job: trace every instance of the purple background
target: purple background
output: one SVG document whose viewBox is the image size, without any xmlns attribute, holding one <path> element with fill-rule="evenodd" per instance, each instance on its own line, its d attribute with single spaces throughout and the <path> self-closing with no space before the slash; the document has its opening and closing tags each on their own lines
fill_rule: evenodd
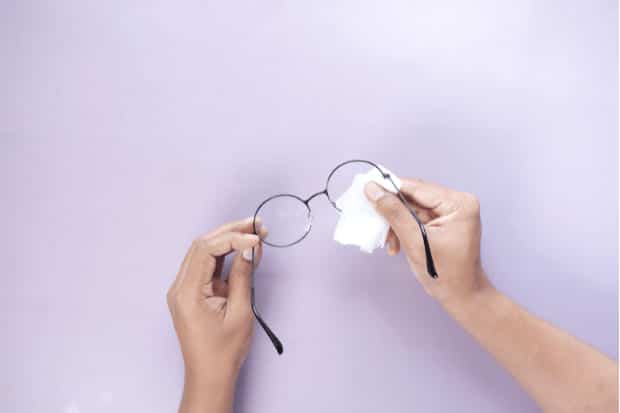
<svg viewBox="0 0 620 413">
<path fill-rule="evenodd" d="M 164 295 L 192 238 L 222 222 L 250 215 L 262 198 L 282 190 L 307 195 L 321 188 L 327 173 L 338 161 L 359 157 L 378 161 L 403 176 L 415 176 L 478 194 L 483 204 L 483 261 L 494 283 L 526 308 L 618 358 L 617 1 L 314 1 L 310 2 L 264 1 L 2 1 L 0 17 L 0 128 L 3 201 L 0 205 L 2 221 L 0 310 L 0 410 L 4 412 L 170 412 L 176 408 L 182 385 L 182 366 Z M 240 382 L 236 407 L 238 412 L 397 411 L 525 412 L 537 409 L 515 382 L 426 295 L 408 272 L 403 256 L 391 260 L 383 251 L 367 256 L 331 241 L 336 216 L 325 201 L 315 201 L 313 233 L 301 244 L 288 250 L 268 250 L 257 277 L 258 299 L 264 315 L 285 342 L 285 354 L 279 358 L 259 329 Z"/>
</svg>

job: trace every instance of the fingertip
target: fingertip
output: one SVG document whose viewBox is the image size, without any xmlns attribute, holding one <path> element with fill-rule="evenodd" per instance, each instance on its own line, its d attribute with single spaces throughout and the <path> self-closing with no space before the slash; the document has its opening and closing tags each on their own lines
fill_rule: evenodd
<svg viewBox="0 0 620 413">
<path fill-rule="evenodd" d="M 261 238 L 256 234 L 241 234 L 241 242 L 237 243 L 237 244 L 234 248 L 234 249 L 239 251 L 240 250 L 250 249 L 257 246 L 260 242 Z"/>
<path fill-rule="evenodd" d="M 392 228 L 390 228 L 387 238 L 386 242 L 387 244 L 387 251 L 388 255 L 393 256 L 397 254 L 399 252 L 400 248 L 400 242 L 396 234 Z"/>
<path fill-rule="evenodd" d="M 241 234 L 242 238 L 247 241 L 252 242 L 258 243 L 260 239 L 258 235 L 256 234 Z"/>
<path fill-rule="evenodd" d="M 364 188 L 365 194 L 370 201 L 375 202 L 376 202 L 385 195 L 385 191 L 381 186 L 374 182 L 368 182 L 365 186 Z"/>
<path fill-rule="evenodd" d="M 259 231 L 262 226 L 262 220 L 260 216 L 252 216 L 254 217 L 250 217 L 250 221 L 253 225 L 253 228 L 257 231 Z"/>
<path fill-rule="evenodd" d="M 252 262 L 253 258 L 253 253 L 252 248 L 250 248 L 242 251 L 241 255 L 244 260 L 248 262 Z"/>
<path fill-rule="evenodd" d="M 393 256 L 396 255 L 397 251 L 395 246 L 391 239 L 387 247 L 387 252 L 389 256 Z"/>
<path fill-rule="evenodd" d="M 251 300 L 251 287 L 252 265 L 252 252 L 253 248 L 248 248 L 237 253 L 234 259 L 229 272 L 228 279 L 229 292 L 228 299 L 228 309 L 233 314 L 240 314 L 242 307 L 249 304 Z"/>
<path fill-rule="evenodd" d="M 266 238 L 268 234 L 268 230 L 266 226 L 262 225 L 258 232 L 259 232 L 260 239 L 264 239 Z"/>
</svg>

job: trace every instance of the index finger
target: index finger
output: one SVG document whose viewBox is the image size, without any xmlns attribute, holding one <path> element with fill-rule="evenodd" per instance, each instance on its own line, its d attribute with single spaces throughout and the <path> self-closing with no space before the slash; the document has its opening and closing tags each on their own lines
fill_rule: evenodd
<svg viewBox="0 0 620 413">
<path fill-rule="evenodd" d="M 179 282 L 178 289 L 189 291 L 200 291 L 200 287 L 211 280 L 216 266 L 216 258 L 227 254 L 233 251 L 242 251 L 256 246 L 260 241 L 258 235 L 236 232 L 227 232 L 211 238 L 198 238 L 193 244 L 188 254 L 188 261 L 184 273 L 179 275 Z"/>
<path fill-rule="evenodd" d="M 235 221 L 229 222 L 209 232 L 202 237 L 209 238 L 228 232 L 253 233 L 253 223 L 254 217 L 249 217 L 244 219 Z M 256 217 L 256 221 L 257 229 L 260 232 L 259 228 L 261 224 L 260 217 Z"/>
<path fill-rule="evenodd" d="M 427 182 L 417 179 L 409 179 L 405 178 L 400 180 L 402 181 L 401 190 L 408 198 L 421 207 L 428 209 L 440 216 L 448 215 L 457 209 L 456 194 L 458 192 L 437 184 Z"/>
<path fill-rule="evenodd" d="M 229 222 L 199 237 L 199 239 L 208 240 L 230 232 L 235 232 L 247 234 L 251 234 L 254 233 L 254 225 L 253 227 L 254 216 L 240 220 Z M 184 259 L 182 263 L 177 276 L 170 287 L 169 291 L 176 291 L 178 287 L 187 273 L 186 268 L 195 249 L 197 242 L 194 241 Z M 263 239 L 266 235 L 267 229 L 261 225 L 260 217 L 256 217 L 256 222 L 258 235 Z"/>
</svg>

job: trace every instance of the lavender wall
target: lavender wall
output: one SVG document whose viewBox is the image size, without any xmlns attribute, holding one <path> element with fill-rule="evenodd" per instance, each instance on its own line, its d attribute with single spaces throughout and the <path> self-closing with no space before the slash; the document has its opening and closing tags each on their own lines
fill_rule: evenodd
<svg viewBox="0 0 620 413">
<path fill-rule="evenodd" d="M 483 204 L 483 261 L 494 283 L 526 308 L 618 358 L 617 1 L 312 1 L 167 1 L 52 1 L 2 1 L 0 17 L 0 122 L 2 182 L 0 265 L 2 284 L 0 291 L 0 410 L 6 412 L 170 412 L 176 408 L 182 383 L 182 366 L 164 297 L 191 238 L 225 221 L 250 215 L 263 197 L 282 190 L 306 195 L 320 188 L 327 172 L 336 162 L 358 156 L 378 161 L 402 175 L 420 177 L 479 194 Z M 313 233 L 299 246 L 286 250 L 268 250 L 258 276 L 259 300 L 265 315 L 285 342 L 285 354 L 279 358 L 259 330 L 238 389 L 238 412 L 395 411 L 525 412 L 537 409 L 517 385 L 425 294 L 407 271 L 403 256 L 390 260 L 383 252 L 368 256 L 330 241 L 336 217 L 326 203 L 317 202 Z"/>
</svg>

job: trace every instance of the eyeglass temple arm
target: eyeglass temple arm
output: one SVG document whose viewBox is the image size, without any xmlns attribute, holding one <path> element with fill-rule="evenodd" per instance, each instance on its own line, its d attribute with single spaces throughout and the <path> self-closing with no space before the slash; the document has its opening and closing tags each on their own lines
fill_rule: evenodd
<svg viewBox="0 0 620 413">
<path fill-rule="evenodd" d="M 265 332 L 269 338 L 277 352 L 280 356 L 283 352 L 283 346 L 281 342 L 262 318 L 256 308 L 255 301 L 255 293 L 254 286 L 252 286 L 251 291 L 251 306 L 253 314 L 255 318 L 261 327 Z M 254 281 L 254 269 L 255 268 L 254 261 L 254 248 L 252 248 L 252 284 Z"/>
<path fill-rule="evenodd" d="M 423 240 L 425 252 L 426 260 L 427 271 L 429 275 L 433 278 L 437 278 L 438 276 L 434 263 L 433 258 L 431 252 L 430 246 L 425 227 L 421 221 L 420 221 L 412 207 L 409 204 L 400 191 L 398 191 L 397 194 L 402 203 L 406 206 L 417 223 L 420 229 Z"/>
<path fill-rule="evenodd" d="M 258 322 L 269 338 L 277 352 L 280 356 L 283 352 L 283 346 L 281 342 L 275 334 L 270 328 L 260 315 L 257 310 L 254 303 L 254 298 L 252 298 L 252 309 L 254 316 Z M 252 297 L 254 297 L 254 289 L 252 289 Z"/>
</svg>

